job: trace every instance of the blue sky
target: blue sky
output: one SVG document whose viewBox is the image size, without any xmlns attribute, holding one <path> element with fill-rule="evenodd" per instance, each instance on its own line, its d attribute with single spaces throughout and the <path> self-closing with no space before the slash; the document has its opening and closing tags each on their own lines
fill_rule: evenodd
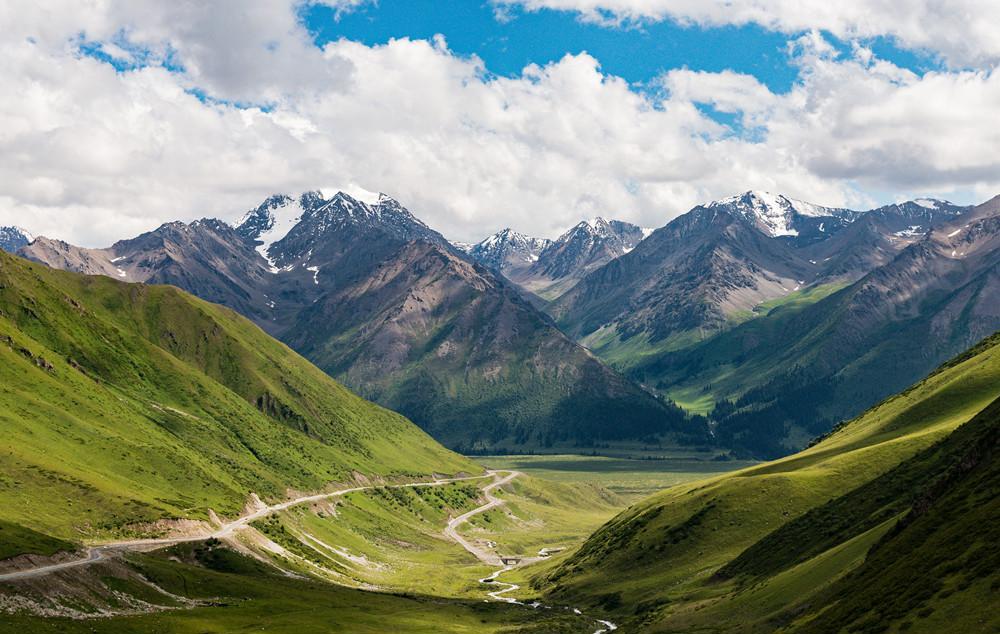
<svg viewBox="0 0 1000 634">
<path fill-rule="evenodd" d="M 491 73 L 515 77 L 529 63 L 544 65 L 565 56 L 586 51 L 600 61 L 603 72 L 621 77 L 638 87 L 650 86 L 653 80 L 667 70 L 684 67 L 711 72 L 729 70 L 754 76 L 775 93 L 787 92 L 800 72 L 786 52 L 790 34 L 770 31 L 756 25 L 711 27 L 685 26 L 669 20 L 617 27 L 582 21 L 574 13 L 545 9 L 535 11 L 507 10 L 507 19 L 498 19 L 493 5 L 477 0 L 381 0 L 347 12 L 322 5 L 308 6 L 301 17 L 319 45 L 342 38 L 373 45 L 383 44 L 393 38 L 429 39 L 438 33 L 444 35 L 451 50 L 460 55 L 478 55 Z M 941 66 L 932 57 L 897 48 L 888 38 L 878 37 L 864 41 L 880 57 L 918 73 Z M 824 32 L 828 40 L 846 53 L 851 46 Z"/>
</svg>

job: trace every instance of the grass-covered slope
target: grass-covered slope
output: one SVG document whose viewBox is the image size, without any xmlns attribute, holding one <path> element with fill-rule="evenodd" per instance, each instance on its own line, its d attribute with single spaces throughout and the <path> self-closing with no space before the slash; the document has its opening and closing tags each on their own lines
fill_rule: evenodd
<svg viewBox="0 0 1000 634">
<path fill-rule="evenodd" d="M 1000 437 L 1000 399 L 946 438 L 874 480 L 805 514 L 765 537 L 720 571 L 720 577 L 736 577 L 743 588 L 773 579 L 875 531 L 884 532 L 868 552 L 863 564 L 821 592 L 818 599 L 784 610 L 781 619 L 795 618 L 791 628 L 812 632 L 837 632 L 843 629 L 876 633 L 895 627 L 928 631 L 975 631 L 983 626 L 1000 584 L 1000 470 L 996 454 Z M 993 617 L 992 626 L 1000 625 L 1000 617 Z"/>
<path fill-rule="evenodd" d="M 359 398 L 233 311 L 203 302 L 173 287 L 122 284 L 104 277 L 85 277 L 0 254 L 0 421 L 5 445 L 0 453 L 0 520 L 61 538 L 76 539 L 122 532 L 126 526 L 168 518 L 206 518 L 210 508 L 222 515 L 236 516 L 251 491 L 269 500 L 285 497 L 289 490 L 313 490 L 352 479 L 353 474 L 400 476 L 480 470 L 472 463 L 448 451 L 402 417 Z"/>
<path fill-rule="evenodd" d="M 956 463 L 963 449 L 940 449 L 929 457 L 914 458 L 987 409 L 1000 395 L 1000 335 L 995 335 L 916 385 L 845 424 L 811 448 L 783 459 L 708 480 L 673 487 L 636 505 L 609 522 L 558 567 L 535 580 L 536 585 L 560 600 L 588 601 L 618 613 L 622 621 L 664 631 L 705 631 L 752 630 L 757 622 L 762 630 L 774 629 L 776 616 L 805 598 L 818 594 L 864 561 L 867 553 L 915 503 L 910 493 L 918 486 L 928 486 L 940 472 Z M 977 538 L 974 524 L 967 524 L 963 544 L 973 548 Z M 839 503 L 840 512 L 822 506 L 854 491 L 854 498 Z M 969 500 L 990 501 L 991 495 L 974 488 Z M 890 479 L 870 484 L 895 469 Z M 911 459 L 925 462 L 897 468 Z M 997 424 L 993 409 L 985 419 Z M 961 436 L 956 436 L 955 447 L 964 446 Z M 955 551 L 961 562 L 968 553 Z"/>
</svg>

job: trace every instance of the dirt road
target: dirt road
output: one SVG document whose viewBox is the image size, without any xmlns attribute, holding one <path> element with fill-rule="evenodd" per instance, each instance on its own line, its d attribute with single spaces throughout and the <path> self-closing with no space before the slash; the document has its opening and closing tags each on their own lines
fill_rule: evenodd
<svg viewBox="0 0 1000 634">
<path fill-rule="evenodd" d="M 304 496 L 261 508 L 224 525 L 212 532 L 194 536 L 130 540 L 97 545 L 87 549 L 85 558 L 8 573 L 0 574 L 0 582 L 31 578 L 90 564 L 130 551 L 143 551 L 183 543 L 201 541 L 211 538 L 224 539 L 231 537 L 234 533 L 260 518 L 300 505 L 329 499 L 356 492 L 387 486 L 391 488 L 409 488 L 431 486 L 440 486 L 455 482 L 482 479 L 486 477 L 496 476 L 495 472 L 487 472 L 486 475 L 434 480 L 393 485 L 373 485 L 349 488 L 333 492 Z M 498 486 L 499 483 L 494 483 L 487 488 Z"/>
</svg>

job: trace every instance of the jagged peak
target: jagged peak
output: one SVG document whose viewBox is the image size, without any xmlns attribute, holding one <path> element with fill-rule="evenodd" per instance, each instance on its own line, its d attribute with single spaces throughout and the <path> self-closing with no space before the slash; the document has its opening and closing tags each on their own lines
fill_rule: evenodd
<svg viewBox="0 0 1000 634">
<path fill-rule="evenodd" d="M 35 238 L 31 232 L 17 225 L 10 225 L 6 226 L 0 226 L 0 235 L 9 234 L 19 236 L 29 243 L 33 241 Z"/>
<path fill-rule="evenodd" d="M 797 236 L 798 232 L 794 226 L 795 216 L 818 218 L 827 217 L 845 217 L 851 210 L 826 207 L 788 197 L 782 194 L 776 194 L 762 190 L 750 190 L 743 193 L 711 202 L 703 206 L 709 209 L 735 211 L 748 221 L 752 222 L 771 237 L 786 236 Z"/>
</svg>

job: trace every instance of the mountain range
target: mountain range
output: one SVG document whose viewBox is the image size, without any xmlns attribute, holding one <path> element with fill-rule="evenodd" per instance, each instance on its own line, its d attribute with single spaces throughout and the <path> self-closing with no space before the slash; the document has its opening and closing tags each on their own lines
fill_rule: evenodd
<svg viewBox="0 0 1000 634">
<path fill-rule="evenodd" d="M 999 328 L 996 224 L 1000 215 L 997 198 L 977 207 L 962 207 L 941 201 L 919 200 L 862 212 L 825 208 L 759 192 L 750 193 L 694 208 L 644 239 L 634 250 L 594 271 L 546 308 L 563 330 L 634 379 L 655 388 L 692 411 L 704 413 L 715 422 L 718 441 L 750 455 L 772 457 L 785 454 L 927 373 L 938 363 Z"/>
<path fill-rule="evenodd" d="M 705 415 L 713 422 L 713 442 L 746 456 L 775 457 L 803 447 L 808 440 L 922 376 L 936 365 L 1000 326 L 996 306 L 998 200 L 972 208 L 926 198 L 864 211 L 825 207 L 766 192 L 754 191 L 698 206 L 651 233 L 629 223 L 599 219 L 581 222 L 555 240 L 535 239 L 507 228 L 473 246 L 452 244 L 387 195 L 364 202 L 345 194 L 275 195 L 248 212 L 235 228 L 216 220 L 166 224 L 151 232 L 95 251 L 40 237 L 18 252 L 57 268 L 107 275 L 125 281 L 172 284 L 244 314 L 362 395 L 402 412 L 450 446 L 468 451 L 587 445 L 609 441 L 706 442 Z"/>
<path fill-rule="evenodd" d="M 708 438 L 705 425 L 615 372 L 565 335 L 500 274 L 463 253 L 387 195 L 365 203 L 341 192 L 327 199 L 317 191 L 294 197 L 276 194 L 248 212 L 235 228 L 216 220 L 166 224 L 153 231 L 104 249 L 85 249 L 41 237 L 19 253 L 57 268 L 112 277 L 125 281 L 175 285 L 205 299 L 237 310 L 364 396 L 404 414 L 450 446 L 469 451 L 568 444 L 586 446 L 596 441 L 651 439 L 700 442 Z"/>
<path fill-rule="evenodd" d="M 554 240 L 533 238 L 507 228 L 465 249 L 477 261 L 498 271 L 529 293 L 529 297 L 541 298 L 540 305 L 564 293 L 589 272 L 632 250 L 648 232 L 635 225 L 617 220 L 608 221 L 599 217 L 591 220 L 582 221 Z"/>
</svg>

